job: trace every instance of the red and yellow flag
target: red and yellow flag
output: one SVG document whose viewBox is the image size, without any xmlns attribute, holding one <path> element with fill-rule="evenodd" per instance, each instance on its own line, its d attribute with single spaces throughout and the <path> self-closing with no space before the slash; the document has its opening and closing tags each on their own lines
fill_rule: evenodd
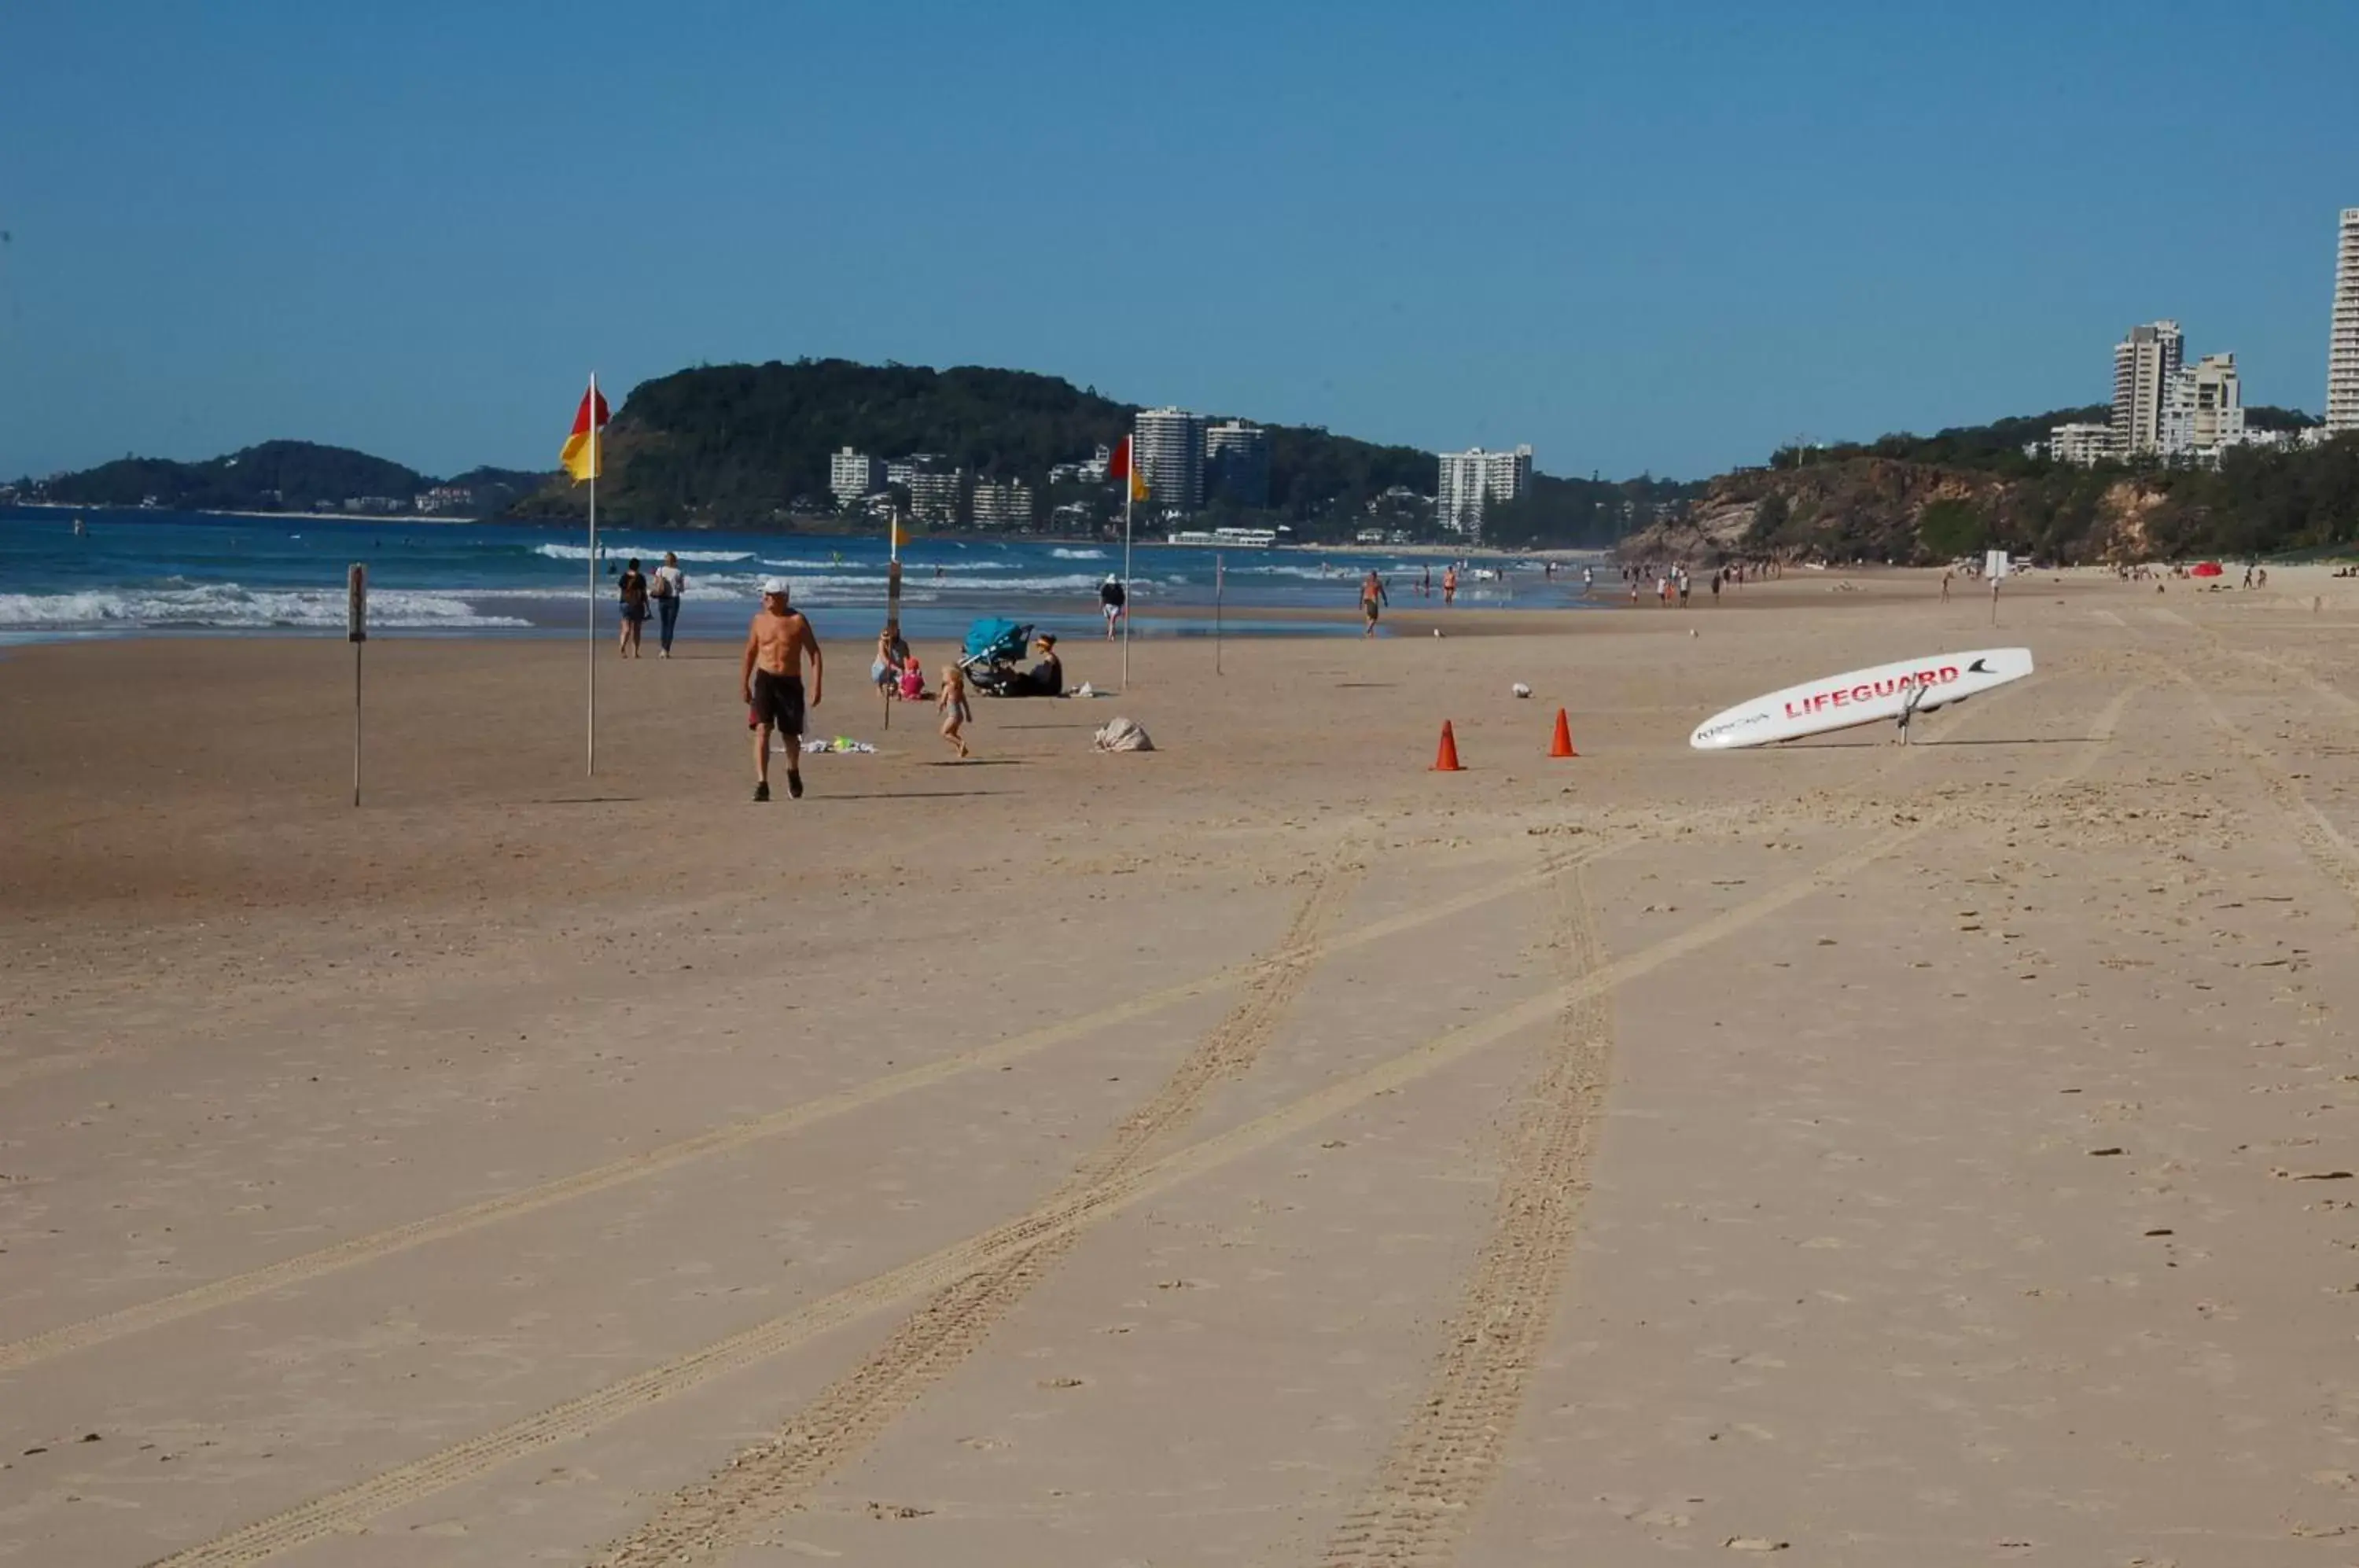
<svg viewBox="0 0 2359 1568">
<path fill-rule="evenodd" d="M 560 463 L 577 483 L 600 476 L 602 441 L 596 439 L 593 432 L 608 424 L 608 406 L 602 393 L 598 392 L 593 378 L 580 405 L 571 433 L 560 452 Z"/>
<path fill-rule="evenodd" d="M 1133 461 L 1133 437 L 1124 436 L 1109 458 L 1107 475 L 1109 481 L 1126 478 L 1129 483 L 1129 496 L 1134 501 L 1147 499 L 1149 488 Z"/>
</svg>

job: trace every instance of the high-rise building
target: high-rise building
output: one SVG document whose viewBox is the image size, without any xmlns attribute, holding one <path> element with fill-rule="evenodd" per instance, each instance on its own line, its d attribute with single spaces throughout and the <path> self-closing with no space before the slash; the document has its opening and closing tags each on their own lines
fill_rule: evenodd
<svg viewBox="0 0 2359 1568">
<path fill-rule="evenodd" d="M 2177 321 L 2165 320 L 2136 327 L 2114 349 L 2114 391 L 2112 420 L 2117 453 L 2131 457 L 2158 453 L 2161 448 L 2162 409 L 2167 392 L 2182 365 L 2183 339 Z"/>
<path fill-rule="evenodd" d="M 847 445 L 832 455 L 830 490 L 840 504 L 847 503 L 883 488 L 886 483 L 886 465 L 881 460 L 861 454 Z"/>
<path fill-rule="evenodd" d="M 2171 459 L 2215 462 L 2222 448 L 2241 443 L 2245 435 L 2245 420 L 2234 354 L 2210 354 L 2175 375 L 2165 392 L 2158 451 Z"/>
<path fill-rule="evenodd" d="M 944 525 L 956 525 L 965 521 L 968 515 L 968 473 L 963 467 L 944 470 L 929 467 L 913 469 L 908 483 L 912 517 L 918 520 Z"/>
<path fill-rule="evenodd" d="M 978 481 L 972 494 L 971 507 L 973 522 L 977 528 L 1028 528 L 1034 519 L 1034 497 L 1032 490 L 1019 479 L 1002 482 Z"/>
<path fill-rule="evenodd" d="M 2359 430 L 2359 208 L 2345 208 L 2341 213 L 2335 291 L 2331 327 L 2329 376 L 2325 428 L 2329 434 Z"/>
<path fill-rule="evenodd" d="M 1231 420 L 1208 427 L 1205 432 L 1205 485 L 1209 496 L 1244 507 L 1257 508 L 1267 506 L 1271 460 L 1267 430 L 1245 421 Z"/>
<path fill-rule="evenodd" d="M 1477 447 L 1464 452 L 1440 453 L 1434 518 L 1441 528 L 1472 538 L 1480 538 L 1487 506 L 1521 497 L 1529 487 L 1532 470 L 1532 448 L 1525 443 L 1509 452 L 1492 452 Z"/>
<path fill-rule="evenodd" d="M 941 471 L 946 462 L 939 453 L 916 452 L 886 463 L 886 476 L 887 484 L 908 487 L 916 474 Z"/>
<path fill-rule="evenodd" d="M 1201 511 L 1204 502 L 1205 422 L 1203 417 L 1169 407 L 1137 413 L 1135 419 L 1135 455 L 1139 473 L 1149 487 L 1148 505 L 1158 510 Z"/>
</svg>

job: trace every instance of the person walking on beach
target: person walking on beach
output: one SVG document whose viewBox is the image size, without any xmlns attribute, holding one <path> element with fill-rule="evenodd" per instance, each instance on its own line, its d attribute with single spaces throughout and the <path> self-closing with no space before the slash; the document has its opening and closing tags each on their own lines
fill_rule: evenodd
<svg viewBox="0 0 2359 1568">
<path fill-rule="evenodd" d="M 670 657 L 685 581 L 676 552 L 667 550 L 662 565 L 658 568 L 647 588 L 658 612 L 659 635 L 659 658 L 667 659 Z"/>
<path fill-rule="evenodd" d="M 620 627 L 618 637 L 618 657 L 636 658 L 640 656 L 641 633 L 647 615 L 648 585 L 638 558 L 631 558 L 618 582 L 620 614 Z"/>
<path fill-rule="evenodd" d="M 1420 597 L 1430 597 L 1431 593 L 1431 577 L 1430 562 L 1421 567 L 1420 582 L 1419 590 Z"/>
<path fill-rule="evenodd" d="M 1677 585 L 1680 605 L 1683 610 L 1689 607 L 1691 590 L 1691 577 L 1687 568 L 1681 565 L 1677 573 Z"/>
<path fill-rule="evenodd" d="M 1126 612 L 1126 587 L 1114 574 L 1109 573 L 1100 588 L 1100 604 L 1105 626 L 1105 639 L 1111 642 L 1116 639 L 1118 624 Z"/>
<path fill-rule="evenodd" d="M 811 669 L 809 707 L 820 706 L 823 691 L 823 660 L 820 646 L 807 619 L 791 608 L 790 587 L 783 578 L 772 577 L 761 584 L 762 605 L 751 621 L 741 668 L 741 700 L 748 704 L 748 728 L 754 731 L 756 780 L 754 800 L 769 800 L 768 769 L 772 733 L 776 730 L 784 745 L 789 796 L 799 800 L 804 792 L 799 767 L 806 705 L 800 662 L 808 652 Z"/>
<path fill-rule="evenodd" d="M 1382 606 L 1389 602 L 1384 582 L 1375 569 L 1367 572 L 1361 586 L 1361 606 L 1364 616 L 1364 637 L 1373 637 L 1375 634 Z"/>
<path fill-rule="evenodd" d="M 1951 602 L 1952 579 L 1954 572 L 1954 568 L 1945 568 L 1940 582 L 1940 602 L 1945 604 Z"/>
<path fill-rule="evenodd" d="M 1454 603 L 1454 599 L 1458 585 L 1458 574 L 1456 565 L 1452 563 L 1446 567 L 1443 578 L 1443 594 L 1446 606 Z"/>
<path fill-rule="evenodd" d="M 955 661 L 942 667 L 937 711 L 941 714 L 940 734 L 947 743 L 953 746 L 960 759 L 964 760 L 972 754 L 962 736 L 962 727 L 973 719 L 968 701 L 963 671 Z"/>
</svg>

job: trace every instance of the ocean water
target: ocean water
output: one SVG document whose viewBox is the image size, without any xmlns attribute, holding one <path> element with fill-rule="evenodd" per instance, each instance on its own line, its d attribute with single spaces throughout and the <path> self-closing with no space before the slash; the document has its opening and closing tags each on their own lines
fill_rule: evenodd
<svg viewBox="0 0 2359 1568">
<path fill-rule="evenodd" d="M 342 635 L 348 564 L 369 566 L 372 635 L 565 636 L 582 632 L 592 559 L 585 532 L 531 527 L 15 507 L 0 510 L 0 643 L 134 635 Z M 783 575 L 824 637 L 871 638 L 886 604 L 887 546 L 883 539 L 623 527 L 601 530 L 596 599 L 602 633 L 614 625 L 614 573 L 634 555 L 651 570 L 671 548 L 688 574 L 681 637 L 738 636 L 764 576 Z M 902 621 L 913 638 L 959 638 L 975 617 L 1006 615 L 1066 633 L 1097 630 L 1096 588 L 1122 565 L 1120 546 L 929 536 L 904 546 Z M 1331 555 L 1291 550 L 1223 551 L 1223 622 L 1236 633 L 1353 634 L 1358 627 L 1254 618 L 1258 610 L 1355 607 L 1359 577 L 1372 563 L 1385 575 L 1396 604 L 1415 604 L 1419 571 L 1430 567 L 1437 586 L 1446 557 L 1428 551 Z M 1138 545 L 1134 551 L 1134 603 L 1143 609 L 1134 637 L 1208 635 L 1213 625 L 1215 552 L 1203 548 Z M 1462 572 L 1460 607 L 1577 608 L 1582 602 L 1578 567 L 1549 583 L 1538 564 L 1484 563 L 1502 575 L 1481 583 Z"/>
</svg>

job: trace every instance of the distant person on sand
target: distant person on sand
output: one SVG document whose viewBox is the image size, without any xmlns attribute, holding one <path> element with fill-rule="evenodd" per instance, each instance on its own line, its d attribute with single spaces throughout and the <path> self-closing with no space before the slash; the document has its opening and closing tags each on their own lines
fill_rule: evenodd
<svg viewBox="0 0 2359 1568">
<path fill-rule="evenodd" d="M 1431 593 L 1431 575 L 1429 562 L 1422 567 L 1419 592 L 1421 597 L 1430 597 Z"/>
<path fill-rule="evenodd" d="M 953 661 L 941 669 L 938 709 L 941 715 L 940 733 L 945 741 L 954 747 L 960 759 L 964 760 L 972 754 L 962 736 L 962 728 L 972 718 L 962 670 Z"/>
<path fill-rule="evenodd" d="M 1109 573 L 1100 588 L 1100 603 L 1105 627 L 1105 639 L 1111 642 L 1116 639 L 1118 623 L 1125 613 L 1126 598 L 1125 585 L 1114 574 Z"/>
<path fill-rule="evenodd" d="M 899 671 L 908 655 L 895 625 L 889 621 L 880 631 L 871 670 L 872 681 L 888 697 L 895 695 Z"/>
<path fill-rule="evenodd" d="M 763 581 L 761 607 L 752 619 L 741 667 L 741 700 L 748 703 L 748 727 L 755 732 L 756 801 L 769 800 L 768 768 L 772 732 L 777 731 L 786 749 L 788 793 L 799 800 L 804 792 L 799 767 L 806 707 L 800 661 L 807 651 L 812 666 L 809 706 L 814 709 L 822 702 L 823 660 L 817 638 L 806 618 L 791 609 L 790 589 L 785 579 L 774 577 Z"/>
<path fill-rule="evenodd" d="M 631 558 L 618 582 L 620 621 L 618 638 L 618 657 L 636 658 L 640 656 L 641 636 L 648 607 L 648 584 L 638 558 Z"/>
<path fill-rule="evenodd" d="M 1945 569 L 1940 581 L 1940 597 L 1942 603 L 1950 603 L 1951 596 L 1951 589 L 1954 569 Z"/>
<path fill-rule="evenodd" d="M 668 659 L 670 655 L 682 597 L 685 590 L 685 580 L 676 552 L 667 550 L 662 565 L 658 568 L 649 583 L 649 593 L 655 603 L 659 623 L 659 657 Z"/>
<path fill-rule="evenodd" d="M 1446 606 L 1453 603 L 1458 585 L 1458 574 L 1456 567 L 1454 563 L 1446 566 L 1443 581 L 1443 594 Z"/>
<path fill-rule="evenodd" d="M 1375 634 L 1382 606 L 1389 603 L 1386 587 L 1378 573 L 1372 569 L 1367 572 L 1361 586 L 1361 606 L 1364 616 L 1364 637 L 1373 637 Z"/>
</svg>

